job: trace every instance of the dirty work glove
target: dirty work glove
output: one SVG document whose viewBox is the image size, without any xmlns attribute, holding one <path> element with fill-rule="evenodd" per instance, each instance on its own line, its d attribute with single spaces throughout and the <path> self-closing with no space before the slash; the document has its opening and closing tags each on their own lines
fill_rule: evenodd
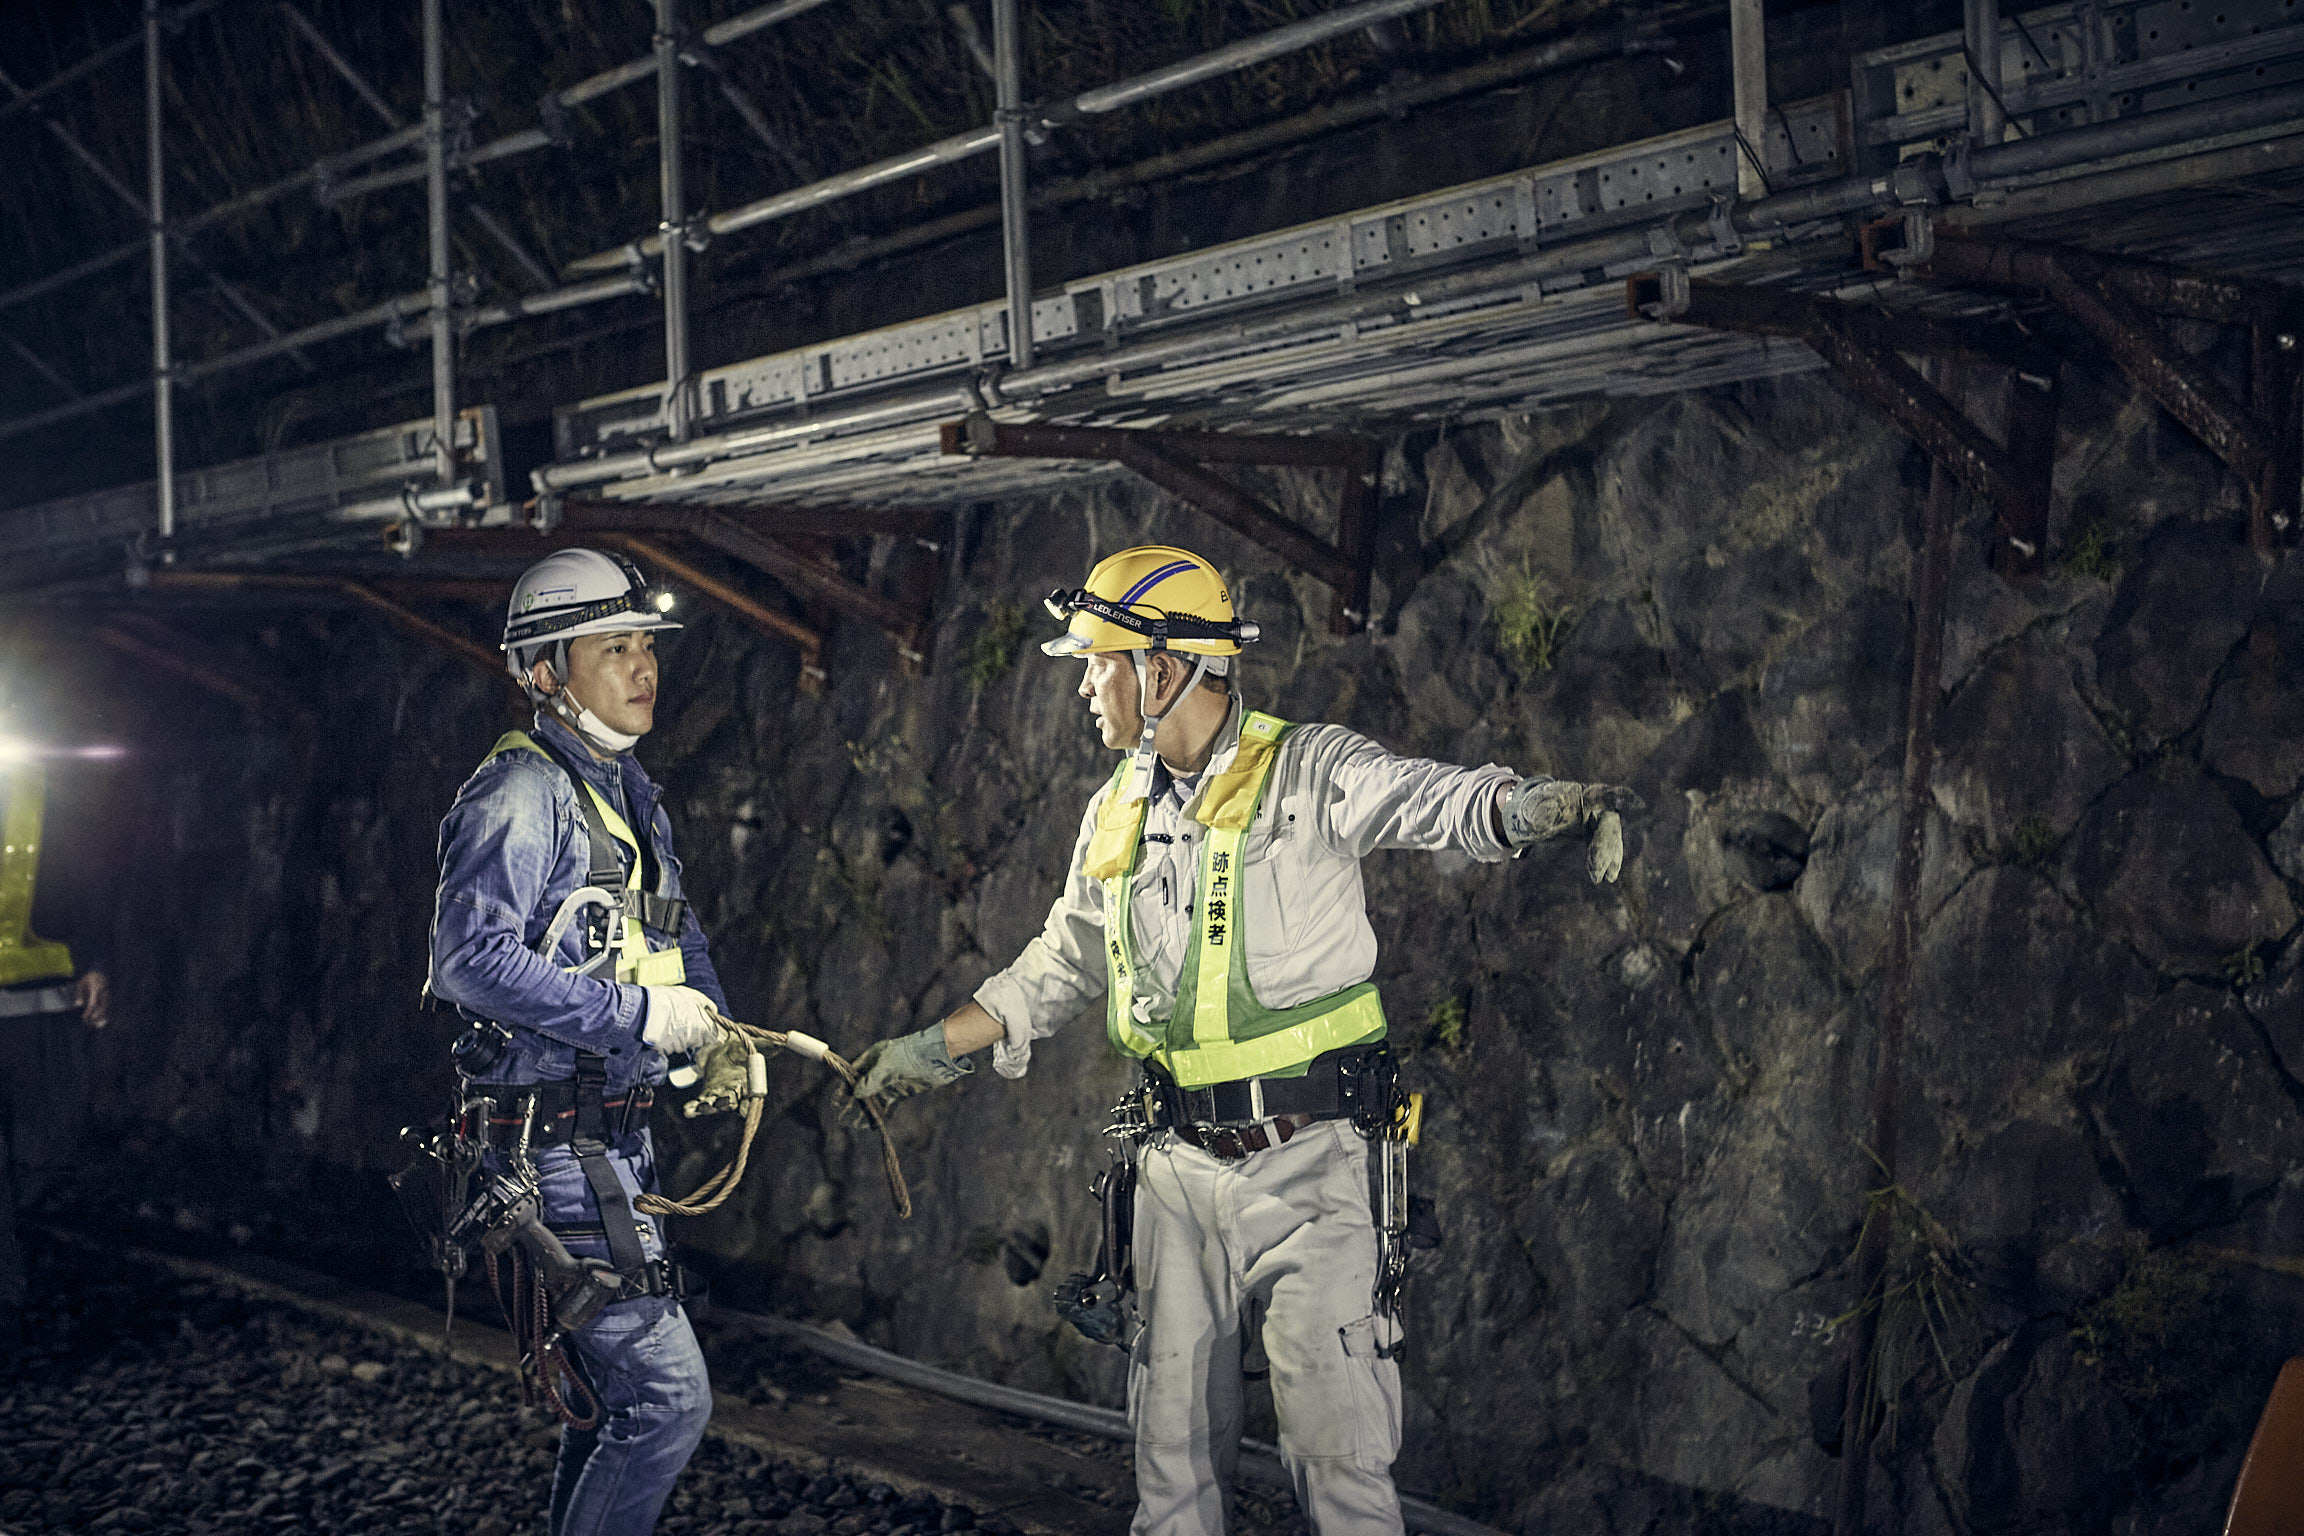
<svg viewBox="0 0 2304 1536">
<path fill-rule="evenodd" d="M 696 1062 L 701 1077 L 699 1092 L 680 1107 L 683 1117 L 692 1118 L 742 1110 L 749 1091 L 750 1059 L 756 1049 L 750 1041 L 733 1030 L 720 1030 L 715 1040 L 703 1048 Z"/>
<path fill-rule="evenodd" d="M 641 1032 L 641 1041 L 668 1056 L 695 1053 L 713 1042 L 722 1032 L 713 1003 L 704 993 L 686 986 L 646 986 L 646 1010 Z"/>
<path fill-rule="evenodd" d="M 973 1071 L 973 1062 L 952 1059 L 947 1049 L 941 1020 L 923 1030 L 900 1037 L 878 1041 L 866 1047 L 853 1063 L 859 1074 L 854 1096 L 892 1101 L 948 1084 Z"/>
<path fill-rule="evenodd" d="M 1644 800 L 1628 787 L 1573 782 L 1534 777 L 1523 779 L 1502 793 L 1500 806 L 1506 841 L 1516 851 L 1577 827 L 1591 826 L 1594 832 L 1587 868 L 1594 883 L 1613 882 L 1619 876 L 1623 854 L 1623 833 L 1620 813 L 1644 810 Z"/>
</svg>

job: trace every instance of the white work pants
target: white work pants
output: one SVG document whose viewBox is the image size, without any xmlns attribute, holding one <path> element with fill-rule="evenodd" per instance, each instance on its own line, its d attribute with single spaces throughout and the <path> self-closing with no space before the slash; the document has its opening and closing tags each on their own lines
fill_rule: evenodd
<svg viewBox="0 0 2304 1536">
<path fill-rule="evenodd" d="M 1401 1405 L 1398 1366 L 1376 1352 L 1397 1340 L 1397 1328 L 1370 1312 L 1377 1250 L 1368 1197 L 1368 1145 L 1342 1121 L 1310 1125 L 1287 1142 L 1229 1164 L 1171 1137 L 1147 1147 L 1141 1158 L 1134 1231 L 1134 1265 L 1146 1327 L 1131 1359 L 1128 1399 L 1135 1439 L 1139 1501 L 1131 1536 L 1222 1536 L 1242 1426 L 1242 1310 L 1251 1298 L 1265 1306 L 1262 1335 L 1279 1424 L 1279 1445 L 1302 1506 L 1318 1536 L 1392 1536 L 1404 1528 L 1389 1470 L 1400 1444 Z"/>
</svg>

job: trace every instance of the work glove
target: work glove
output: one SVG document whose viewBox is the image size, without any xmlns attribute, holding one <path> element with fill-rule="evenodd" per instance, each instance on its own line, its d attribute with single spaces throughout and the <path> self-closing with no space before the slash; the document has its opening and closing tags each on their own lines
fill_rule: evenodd
<svg viewBox="0 0 2304 1536">
<path fill-rule="evenodd" d="M 686 986 L 646 986 L 646 1010 L 641 1032 L 641 1041 L 668 1056 L 694 1053 L 708 1046 L 723 1033 L 714 1004 L 704 993 Z"/>
<path fill-rule="evenodd" d="M 878 1041 L 866 1047 L 853 1064 L 860 1076 L 854 1091 L 857 1098 L 877 1098 L 886 1103 L 948 1084 L 973 1071 L 973 1063 L 963 1059 L 955 1062 L 947 1050 L 942 1021 L 916 1033 Z"/>
<path fill-rule="evenodd" d="M 702 1049 L 697 1061 L 701 1087 L 695 1096 L 681 1105 L 682 1116 L 693 1118 L 741 1110 L 749 1094 L 750 1060 L 756 1049 L 752 1042 L 734 1030 L 721 1029 L 716 1039 Z"/>
<path fill-rule="evenodd" d="M 1646 804 L 1631 788 L 1533 777 L 1521 780 L 1502 795 L 1501 812 L 1506 841 L 1515 851 L 1581 826 L 1593 828 L 1587 870 L 1594 883 L 1614 882 L 1620 874 L 1623 857 L 1623 831 L 1620 813 L 1642 811 Z"/>
</svg>

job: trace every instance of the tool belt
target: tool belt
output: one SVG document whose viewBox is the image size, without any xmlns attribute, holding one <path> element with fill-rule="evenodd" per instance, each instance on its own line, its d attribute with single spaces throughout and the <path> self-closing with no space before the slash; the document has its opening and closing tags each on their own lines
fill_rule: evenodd
<svg viewBox="0 0 2304 1536">
<path fill-rule="evenodd" d="M 477 1133 L 495 1150 L 512 1151 L 520 1144 L 526 1100 L 535 1095 L 534 1124 L 527 1143 L 532 1150 L 568 1144 L 577 1136 L 579 1084 L 572 1079 L 515 1087 L 508 1085 L 475 1085 L 475 1090 L 492 1087 L 509 1088 L 508 1098 L 498 1101 Z M 616 1141 L 647 1124 L 647 1115 L 655 1099 L 653 1086 L 637 1084 L 612 1096 L 601 1088 L 591 1088 L 589 1096 L 599 1107 L 603 1140 Z"/>
<path fill-rule="evenodd" d="M 1183 1140 L 1222 1159 L 1233 1160 L 1287 1141 L 1298 1131 L 1320 1120 L 1350 1119 L 1365 1135 L 1383 1124 L 1391 1112 L 1396 1068 L 1387 1044 L 1379 1042 L 1334 1050 L 1315 1058 L 1302 1076 L 1245 1078 L 1187 1090 L 1154 1061 L 1145 1061 L 1145 1100 L 1151 1129 L 1171 1129 Z"/>
</svg>

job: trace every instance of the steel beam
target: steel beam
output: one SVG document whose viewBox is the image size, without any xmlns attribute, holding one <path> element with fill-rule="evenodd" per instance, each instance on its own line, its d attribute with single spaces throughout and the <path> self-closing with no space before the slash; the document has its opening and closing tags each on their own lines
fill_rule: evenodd
<svg viewBox="0 0 2304 1536">
<path fill-rule="evenodd" d="M 1826 315 L 1809 342 L 1843 381 L 1893 418 L 1970 492 L 1994 507 L 2003 533 L 2046 527 L 2047 478 L 2020 463 L 1896 353 L 1872 347 L 1838 317 Z"/>
<path fill-rule="evenodd" d="M 1933 249 L 1926 259 L 1902 268 L 1909 276 L 1944 285 L 2039 291 L 2048 288 L 2059 272 L 2084 272 L 2146 310 L 2221 324 L 2246 325 L 2282 307 L 2286 296 L 2277 284 L 2246 280 L 2160 263 L 2081 251 L 2068 246 L 2000 239 L 1938 227 L 1933 234 Z M 1872 270 L 1887 270 L 1888 263 L 1868 263 Z"/>
<path fill-rule="evenodd" d="M 1361 438 L 1269 436 L 1072 427 L 998 422 L 980 412 L 940 427 L 942 452 L 977 457 L 1095 459 L 1118 463 L 1329 585 L 1337 597 L 1330 622 L 1336 633 L 1351 633 L 1365 622 L 1369 574 L 1368 534 L 1374 511 L 1363 500 L 1372 496 L 1380 446 Z M 1201 460 L 1340 469 L 1346 472 L 1341 546 L 1333 545 L 1194 461 Z"/>
<path fill-rule="evenodd" d="M 1971 492 L 1995 507 L 2004 536 L 2023 537 L 2047 526 L 2047 476 L 1996 443 L 1898 354 L 1898 342 L 1919 335 L 1936 338 L 1942 331 L 1897 331 L 1905 316 L 1886 326 L 1871 312 L 1831 300 L 1730 284 L 1689 281 L 1684 296 L 1665 297 L 1665 286 L 1656 274 L 1642 274 L 1628 281 L 1631 308 L 1654 318 L 1734 332 L 1791 335 L 1805 341 L 1848 386 L 1891 417 Z"/>
<path fill-rule="evenodd" d="M 2296 530 L 2304 507 L 2304 422 L 2298 418 L 2304 402 L 2304 327 L 2298 323 L 2303 316 L 2293 310 L 2262 319 L 2250 327 L 2249 408 L 2271 435 L 2274 457 L 2263 492 L 2251 498 L 2251 544 L 2260 553 L 2269 553 Z"/>
<path fill-rule="evenodd" d="M 90 627 L 90 637 L 130 659 L 161 670 L 227 700 L 254 717 L 291 717 L 307 713 L 270 686 L 250 684 L 233 675 L 230 669 L 180 633 L 146 616 L 126 616 Z"/>
<path fill-rule="evenodd" d="M 2208 369 L 2176 347 L 2150 314 L 2108 283 L 2060 265 L 2052 269 L 2046 292 L 2050 298 L 2094 335 L 2128 375 L 2252 487 L 2260 482 L 2274 458 L 2270 437 Z"/>
<path fill-rule="evenodd" d="M 1994 541 L 1992 563 L 1997 573 L 2012 581 L 2036 580 L 2045 573 L 2053 467 L 2055 463 L 2061 400 L 2059 370 L 2053 368 L 2042 374 L 2013 369 L 2007 383 L 2008 394 L 2003 439 L 2012 464 L 2033 481 L 2033 494 L 2002 510 L 2000 536 Z"/>
<path fill-rule="evenodd" d="M 817 692 L 824 676 L 822 665 L 822 638 L 820 632 L 775 612 L 664 549 L 660 544 L 627 534 L 605 535 L 605 541 L 615 543 L 635 557 L 687 583 L 762 630 L 795 642 L 802 651 L 801 687 L 804 692 Z"/>
<path fill-rule="evenodd" d="M 448 553 L 510 554 L 530 559 L 554 549 L 612 544 L 694 586 L 702 594 L 763 631 L 797 644 L 806 657 L 803 675 L 821 678 L 822 631 L 769 609 L 643 535 L 653 532 L 690 532 L 675 519 L 650 520 L 626 518 L 616 527 L 565 523 L 547 533 L 517 529 L 446 529 L 427 532 L 425 543 L 427 552 Z M 686 508 L 651 509 L 684 512 Z"/>
<path fill-rule="evenodd" d="M 331 575 L 232 571 L 160 571 L 150 572 L 146 583 L 155 590 L 240 592 L 291 591 L 340 594 L 375 611 L 394 624 L 515 687 L 500 654 L 429 619 L 362 582 Z"/>
<path fill-rule="evenodd" d="M 464 636 L 451 631 L 358 581 L 344 580 L 336 585 L 347 596 L 367 606 L 407 631 L 457 656 L 480 671 L 516 685 L 508 672 L 502 655 Z"/>
<path fill-rule="evenodd" d="M 2074 248 L 1939 234 L 1931 258 L 1907 269 L 1917 278 L 1943 284 L 2021 289 L 2041 293 L 2090 333 L 2135 385 L 2151 396 L 2239 477 L 2249 492 L 2251 545 L 2267 556 L 2296 533 L 2298 489 L 2295 410 L 2292 362 L 2304 338 L 2296 303 L 2282 288 L 2154 263 L 2109 257 Z M 2177 346 L 2154 317 L 2154 311 L 2250 329 L 2254 403 L 2242 403 L 2207 366 Z"/>
<path fill-rule="evenodd" d="M 1877 1038 L 1875 1043 L 1871 1139 L 1858 1174 L 1875 1199 L 1888 1199 L 1898 1180 L 1903 1053 L 1912 1000 L 1914 959 L 1921 922 L 1920 896 L 1941 690 L 1941 655 L 1949 593 L 1952 537 L 1959 492 L 1953 472 L 1939 459 L 1932 475 L 1924 538 L 1912 603 L 1912 662 L 1908 685 L 1906 739 Z M 1875 1416 L 1869 1411 L 1879 1384 L 1871 1380 L 1891 1224 L 1868 1204 L 1854 1260 L 1856 1275 L 1855 1323 L 1848 1348 L 1841 1434 L 1843 1460 L 1833 1529 L 1836 1536 L 1863 1536 Z"/>
<path fill-rule="evenodd" d="M 1688 310 L 1658 311 L 1668 302 L 1663 279 L 1658 273 L 1637 273 L 1626 281 L 1627 311 L 1632 318 L 1678 319 L 1719 329 L 1805 340 L 1816 322 L 1820 304 L 1868 345 L 1918 356 L 1964 356 L 2039 373 L 2054 370 L 2056 356 L 2033 342 L 1979 325 L 1828 300 L 1775 287 L 1694 280 L 1688 285 Z"/>
<path fill-rule="evenodd" d="M 1149 442 L 1124 442 L 1110 455 L 1115 461 L 1335 588 L 1342 590 L 1352 584 L 1352 567 L 1338 550 L 1306 529 L 1266 507 L 1260 500 L 1182 457 Z"/>
<path fill-rule="evenodd" d="M 888 632 L 897 643 L 900 659 L 908 668 L 924 664 L 925 654 L 920 642 L 926 616 L 903 608 L 841 575 L 837 570 L 767 536 L 732 515 L 713 508 L 675 503 L 580 503 L 563 506 L 561 528 L 566 533 L 593 533 L 626 538 L 635 533 L 677 532 L 693 538 L 774 578 L 797 596 L 819 600 Z"/>
</svg>

